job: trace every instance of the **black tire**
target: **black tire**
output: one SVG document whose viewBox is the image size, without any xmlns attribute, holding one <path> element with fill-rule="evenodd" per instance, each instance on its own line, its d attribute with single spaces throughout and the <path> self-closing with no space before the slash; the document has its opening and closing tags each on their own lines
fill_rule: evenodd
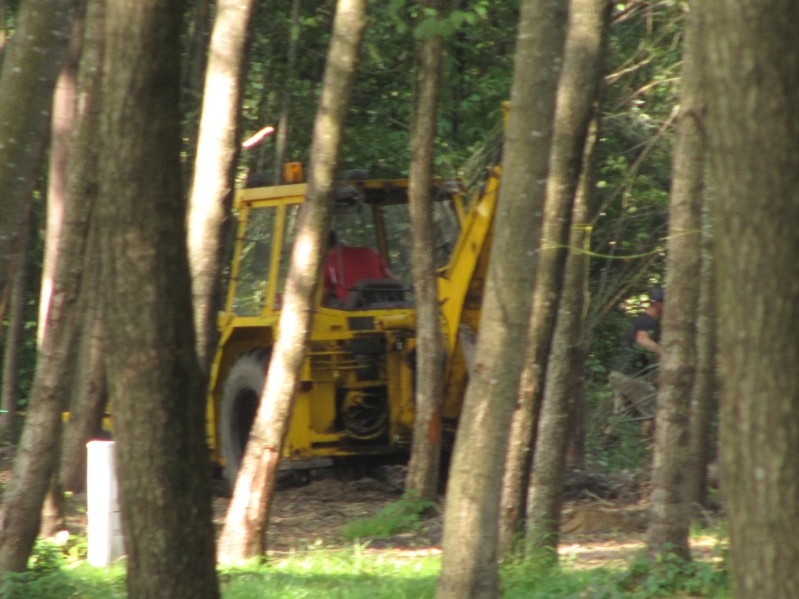
<svg viewBox="0 0 799 599">
<path fill-rule="evenodd" d="M 225 477 L 232 488 L 235 483 L 251 428 L 254 421 L 259 401 L 264 385 L 271 352 L 267 349 L 259 348 L 243 354 L 234 365 L 230 371 L 224 386 L 223 398 L 220 411 L 220 438 Z"/>
</svg>

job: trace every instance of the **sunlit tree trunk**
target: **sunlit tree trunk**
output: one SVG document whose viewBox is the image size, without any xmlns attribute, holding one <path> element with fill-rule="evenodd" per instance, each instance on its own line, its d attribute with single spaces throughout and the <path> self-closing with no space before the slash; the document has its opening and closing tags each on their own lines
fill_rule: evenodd
<svg viewBox="0 0 799 599">
<path fill-rule="evenodd" d="M 167 0 L 120 0 L 106 4 L 104 62 L 100 124 L 99 176 L 102 201 L 98 203 L 106 362 L 119 476 L 119 498 L 127 555 L 127 590 L 129 597 L 219 598 L 212 520 L 210 466 L 205 438 L 205 385 L 196 351 L 191 298 L 191 281 L 186 245 L 186 219 L 181 186 L 180 39 L 183 17 L 181 6 Z"/>
<path fill-rule="evenodd" d="M 495 234 L 488 270 L 473 372 L 465 397 L 450 472 L 444 520 L 443 559 L 437 594 L 438 599 L 499 596 L 498 559 L 498 527 L 502 477 L 507 450 L 507 438 L 519 388 L 519 379 L 524 361 L 536 264 L 531 258 L 539 247 L 541 232 L 540 214 L 544 208 L 555 107 L 555 98 L 566 28 L 568 2 L 557 0 L 528 0 L 522 3 L 510 103 L 510 113 L 504 149 L 502 182 L 495 220 Z"/>
<path fill-rule="evenodd" d="M 216 6 L 216 15 L 211 37 L 196 160 L 189 203 L 188 224 L 188 243 L 192 274 L 193 299 L 199 356 L 204 369 L 210 365 L 216 342 L 216 317 L 221 291 L 220 274 L 225 224 L 231 204 L 237 158 L 239 154 L 238 124 L 244 73 L 244 60 L 250 20 L 256 0 L 220 0 Z"/>
<path fill-rule="evenodd" d="M 680 110 L 674 156 L 669 212 L 669 235 L 667 247 L 666 295 L 661 346 L 663 350 L 660 362 L 660 380 L 655 420 L 656 426 L 652 480 L 650 518 L 648 533 L 648 552 L 652 557 L 671 553 L 685 559 L 690 559 L 688 532 L 691 515 L 691 505 L 687 495 L 687 476 L 691 447 L 689 433 L 690 400 L 696 374 L 696 325 L 698 317 L 701 259 L 702 202 L 704 179 L 704 151 L 702 125 L 703 113 L 699 67 L 701 63 L 699 37 L 702 33 L 697 11 L 689 12 L 683 58 Z"/>
<path fill-rule="evenodd" d="M 40 344 L 46 330 L 47 315 L 57 259 L 65 208 L 67 184 L 67 167 L 72 139 L 75 126 L 77 103 L 77 75 L 83 37 L 83 19 L 76 19 L 74 24 L 66 59 L 57 80 L 54 91 L 51 118 L 47 195 L 46 224 L 44 252 L 39 308 L 37 339 Z M 83 5 L 83 0 L 78 0 L 79 4 Z"/>
<path fill-rule="evenodd" d="M 366 21 L 366 0 L 338 0 L 321 97 L 312 137 L 311 162 L 305 203 L 292 253 L 290 271 L 286 284 L 278 336 L 258 410 L 251 431 L 219 542 L 219 561 L 227 564 L 264 554 L 269 514 L 274 493 L 278 463 L 283 442 L 288 429 L 291 409 L 299 379 L 313 315 L 308 308 L 314 298 L 321 273 L 336 168 L 339 160 L 344 123 L 354 78 L 359 49 Z"/>
<path fill-rule="evenodd" d="M 6 286 L 15 246 L 25 211 L 25 204 L 29 202 L 39 174 L 47 143 L 53 90 L 62 63 L 65 58 L 77 0 L 29 0 L 20 6 L 15 33 L 6 50 L 0 75 L 0 138 L 3 142 L 0 146 L 0 212 L 3 216 L 0 220 L 0 293 Z"/>
<path fill-rule="evenodd" d="M 432 35 L 420 41 L 416 104 L 412 135 L 409 192 L 409 204 L 412 228 L 413 276 L 416 305 L 416 372 L 415 383 L 416 405 L 413 440 L 406 486 L 408 490 L 417 492 L 420 497 L 433 499 L 437 496 L 441 463 L 441 409 L 443 398 L 443 374 L 444 350 L 438 300 L 438 289 L 434 253 L 430 250 L 436 242 L 430 192 L 432 180 L 433 157 L 439 89 L 441 76 L 443 43 L 440 35 Z M 443 1 L 429 0 L 420 3 L 420 11 L 426 15 L 429 10 L 442 11 Z"/>
<path fill-rule="evenodd" d="M 799 368 L 799 260 L 799 128 L 799 24 L 794 3 L 786 0 L 719 0 L 692 5 L 705 16 L 702 34 L 707 52 L 702 74 L 707 91 L 707 154 L 711 165 L 709 186 L 716 195 L 714 218 L 721 398 L 722 489 L 730 536 L 730 572 L 733 597 L 799 597 L 799 449 Z"/>
<path fill-rule="evenodd" d="M 573 0 L 564 58 L 564 67 L 558 90 L 555 127 L 542 233 L 528 342 L 527 356 L 511 431 L 504 481 L 500 530 L 503 552 L 511 547 L 514 537 L 522 532 L 526 512 L 528 488 L 536 443 L 538 417 L 562 284 L 573 202 L 582 167 L 583 149 L 601 78 L 602 55 L 609 13 L 608 0 Z"/>
</svg>

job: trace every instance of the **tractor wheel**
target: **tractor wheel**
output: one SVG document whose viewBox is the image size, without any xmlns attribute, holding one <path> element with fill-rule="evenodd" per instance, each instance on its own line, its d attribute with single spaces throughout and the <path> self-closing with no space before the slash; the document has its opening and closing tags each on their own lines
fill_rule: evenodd
<svg viewBox="0 0 799 599">
<path fill-rule="evenodd" d="M 224 474 L 232 489 L 235 483 L 251 428 L 254 421 L 260 396 L 263 390 L 271 352 L 263 347 L 244 353 L 233 366 L 225 383 L 220 416 L 221 453 L 224 461 Z"/>
</svg>

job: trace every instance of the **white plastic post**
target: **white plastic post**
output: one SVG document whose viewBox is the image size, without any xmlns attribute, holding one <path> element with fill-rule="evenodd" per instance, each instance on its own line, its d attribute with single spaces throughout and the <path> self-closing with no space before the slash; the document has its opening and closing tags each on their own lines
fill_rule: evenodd
<svg viewBox="0 0 799 599">
<path fill-rule="evenodd" d="M 87 504 L 88 526 L 88 562 L 95 567 L 106 567 L 125 553 L 118 501 L 114 441 L 95 440 L 87 443 Z"/>
</svg>

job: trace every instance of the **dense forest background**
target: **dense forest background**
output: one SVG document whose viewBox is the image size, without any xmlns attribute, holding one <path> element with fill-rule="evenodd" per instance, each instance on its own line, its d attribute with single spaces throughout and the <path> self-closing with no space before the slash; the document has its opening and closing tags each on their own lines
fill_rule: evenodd
<svg viewBox="0 0 799 599">
<path fill-rule="evenodd" d="M 594 199 L 598 206 L 591 232 L 590 371 L 595 390 L 601 394 L 629 323 L 629 315 L 618 308 L 625 306 L 634 312 L 649 287 L 663 283 L 674 110 L 679 92 L 680 45 L 685 11 L 679 2 L 632 2 L 616 4 L 610 34 L 605 82 L 599 113 L 600 129 Z M 242 153 L 237 178 L 240 186 L 253 174 L 273 176 L 277 159 L 307 163 L 310 136 L 331 27 L 333 5 L 274 0 L 259 7 L 254 17 L 241 119 L 242 140 L 284 117 L 285 149 L 279 149 L 277 133 Z M 501 138 L 502 102 L 508 99 L 519 4 L 482 1 L 452 12 L 449 18 L 435 154 L 435 175 L 462 177 L 475 188 L 483 182 L 485 164 Z M 407 177 L 413 84 L 413 42 L 424 30 L 413 29 L 417 7 L 399 0 L 372 6 L 350 108 L 340 169 L 366 169 L 372 177 Z M 36 336 L 46 208 L 43 177 L 34 197 L 24 282 L 24 337 L 13 388 L 7 390 L 24 408 L 31 387 L 36 357 Z M 187 180 L 196 140 L 205 46 L 214 14 L 208 2 L 194 2 L 184 40 L 184 132 Z M 5 31 L 13 34 L 15 13 L 13 5 L 5 9 Z"/>
</svg>

